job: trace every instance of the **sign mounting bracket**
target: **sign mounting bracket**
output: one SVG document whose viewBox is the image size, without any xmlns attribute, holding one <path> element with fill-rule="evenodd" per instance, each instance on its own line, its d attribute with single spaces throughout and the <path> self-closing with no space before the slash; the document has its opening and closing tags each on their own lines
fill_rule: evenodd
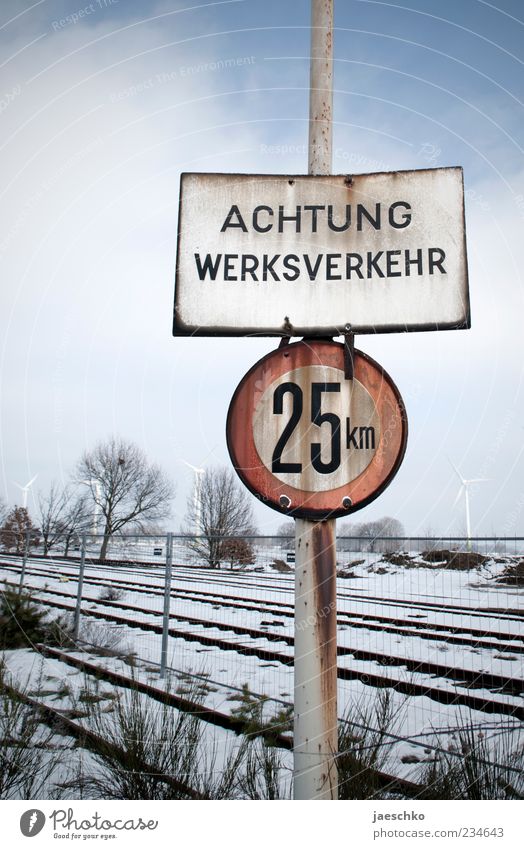
<svg viewBox="0 0 524 849">
<path fill-rule="evenodd" d="M 285 316 L 283 328 L 284 328 L 284 334 L 282 337 L 278 347 L 281 348 L 289 344 L 292 335 L 293 329 L 292 324 L 291 324 L 288 316 Z"/>
<path fill-rule="evenodd" d="M 351 328 L 351 323 L 346 323 L 344 330 L 344 371 L 346 380 L 353 380 L 354 376 L 354 334 Z"/>
</svg>

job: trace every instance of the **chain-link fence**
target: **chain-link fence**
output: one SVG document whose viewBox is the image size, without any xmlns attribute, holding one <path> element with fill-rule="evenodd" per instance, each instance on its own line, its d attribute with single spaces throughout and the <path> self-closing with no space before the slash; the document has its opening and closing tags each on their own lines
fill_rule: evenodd
<svg viewBox="0 0 524 849">
<path fill-rule="evenodd" d="M 63 643 L 46 649 L 67 664 L 89 663 L 110 679 L 127 668 L 136 680 L 165 689 L 179 698 L 196 693 L 204 708 L 246 724 L 273 725 L 284 735 L 292 730 L 294 614 L 294 539 L 289 537 L 199 537 L 188 535 L 122 535 L 111 539 L 104 561 L 100 560 L 102 537 L 86 534 L 74 541 L 57 539 L 45 557 L 40 540 L 28 537 L 0 555 L 0 574 L 5 587 L 21 588 L 61 623 Z M 524 590 L 524 538 L 341 537 L 337 539 L 337 597 L 339 716 L 350 723 L 352 739 L 358 741 L 358 728 L 394 760 L 396 776 L 412 775 L 413 764 L 423 769 L 435 762 L 435 752 L 444 757 L 462 754 L 465 729 L 477 739 L 504 734 L 516 741 L 524 721 L 524 633 L 521 601 Z"/>
</svg>

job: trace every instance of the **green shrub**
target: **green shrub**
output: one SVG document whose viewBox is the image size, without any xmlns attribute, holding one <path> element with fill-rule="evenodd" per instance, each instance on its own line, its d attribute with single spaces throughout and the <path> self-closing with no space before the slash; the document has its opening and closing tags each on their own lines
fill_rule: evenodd
<svg viewBox="0 0 524 849">
<path fill-rule="evenodd" d="M 293 725 L 293 706 L 285 705 L 277 709 L 276 714 L 268 714 L 267 707 L 272 701 L 269 697 L 256 695 L 250 692 L 247 682 L 242 687 L 241 695 L 230 696 L 229 701 L 239 701 L 238 706 L 232 709 L 231 714 L 238 726 L 239 731 L 251 738 L 262 736 L 269 745 L 275 745 L 278 737 L 286 732 L 292 731 Z"/>
<path fill-rule="evenodd" d="M 0 601 L 0 646 L 2 650 L 31 645 L 42 640 L 45 629 L 45 622 L 46 612 L 40 608 L 33 602 L 30 594 L 26 592 L 21 592 L 15 587 L 7 585 L 2 593 Z"/>
<path fill-rule="evenodd" d="M 394 728 L 395 714 L 391 699 L 391 691 L 379 690 L 374 703 L 371 707 L 363 708 L 359 705 L 350 706 L 339 725 L 338 755 L 337 759 L 339 800 L 382 798 L 382 784 L 376 772 L 383 771 L 387 767 L 389 759 L 389 740 L 388 735 Z"/>
<path fill-rule="evenodd" d="M 40 721 L 40 714 L 23 700 L 24 689 L 18 697 L 10 686 L 4 661 L 0 659 L 0 799 L 22 799 L 53 798 L 54 794 L 53 774 L 59 766 L 62 756 L 54 744 L 54 732 Z"/>
<path fill-rule="evenodd" d="M 94 691 L 89 698 L 87 682 L 82 694 L 82 707 L 89 711 L 89 727 L 99 736 L 101 743 L 92 751 L 96 768 L 63 786 L 64 790 L 79 790 L 84 798 L 165 800 L 200 798 L 207 799 L 235 798 L 239 765 L 246 755 L 243 745 L 230 755 L 226 754 L 218 770 L 218 749 L 205 738 L 210 728 L 194 714 L 181 712 L 164 703 L 151 700 L 134 688 L 124 691 L 113 702 L 113 710 L 106 711 Z"/>
<path fill-rule="evenodd" d="M 0 596 L 0 650 L 4 650 L 32 646 L 37 643 L 42 642 L 51 645 L 67 646 L 72 645 L 71 627 L 68 620 L 64 616 L 49 621 L 47 612 L 34 602 L 31 593 L 24 591 L 20 591 L 18 587 L 7 584 Z"/>
<path fill-rule="evenodd" d="M 427 766 L 422 775 L 423 790 L 419 798 L 438 800 L 496 800 L 515 800 L 524 798 L 524 777 L 522 771 L 524 748 L 521 733 L 516 742 L 511 732 L 506 730 L 491 739 L 471 725 L 465 725 L 456 734 L 457 741 L 448 752 L 439 752 L 434 760 Z"/>
</svg>

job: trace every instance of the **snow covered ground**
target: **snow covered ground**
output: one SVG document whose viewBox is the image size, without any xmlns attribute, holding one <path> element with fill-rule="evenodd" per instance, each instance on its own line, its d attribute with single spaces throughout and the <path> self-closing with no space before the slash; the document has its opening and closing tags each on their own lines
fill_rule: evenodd
<svg viewBox="0 0 524 849">
<path fill-rule="evenodd" d="M 264 551 L 263 572 L 173 568 L 170 628 L 176 628 L 180 635 L 168 637 L 168 679 L 159 679 L 160 633 L 143 630 L 139 624 L 162 625 L 164 575 L 162 567 L 86 567 L 82 607 L 82 637 L 94 644 L 111 646 L 113 656 L 103 656 L 95 647 L 78 655 L 106 669 L 129 672 L 129 657 L 134 656 L 135 675 L 141 680 L 176 691 L 184 687 L 185 674 L 200 675 L 207 681 L 200 691 L 203 704 L 228 714 L 239 705 L 243 686 L 254 696 L 268 697 L 262 710 L 268 718 L 293 701 L 293 666 L 237 652 L 235 646 L 265 649 L 293 658 L 290 642 L 245 635 L 226 628 L 253 629 L 292 638 L 294 574 L 274 571 Z M 366 725 L 377 699 L 377 689 L 363 682 L 366 675 L 384 675 L 396 680 L 466 696 L 470 693 L 508 705 L 522 705 L 522 696 L 465 687 L 463 683 L 389 664 L 387 658 L 413 659 L 478 672 L 489 672 L 508 678 L 524 678 L 524 624 L 521 616 L 523 589 L 496 582 L 506 564 L 499 556 L 474 569 L 459 571 L 414 563 L 413 568 L 385 563 L 379 555 L 344 552 L 340 566 L 350 569 L 354 577 L 338 579 L 339 646 L 384 654 L 385 661 L 359 660 L 347 654 L 339 657 L 339 667 L 361 672 L 363 680 L 339 680 L 339 716 L 349 711 Z M 414 779 L 418 763 L 435 757 L 432 747 L 453 747 L 457 729 L 467 724 L 489 736 L 509 727 L 521 734 L 523 723 L 503 713 L 487 713 L 460 705 L 442 704 L 426 695 L 409 696 L 390 689 L 394 721 L 391 726 L 391 773 Z M 30 649 L 7 652 L 7 665 L 15 680 L 33 687 L 38 678 L 47 681 L 54 706 L 67 707 L 68 697 L 55 694 L 82 687 L 83 675 L 58 659 L 43 658 Z M 34 559 L 27 564 L 26 582 L 49 606 L 57 602 L 75 608 L 78 565 Z M 134 618 L 137 628 L 89 617 L 89 611 Z M 117 584 L 118 605 L 143 609 L 132 611 L 102 603 L 111 583 Z M 0 581 L 16 582 L 18 577 L 1 558 Z M 198 642 L 198 635 L 231 643 L 231 649 Z M 465 644 L 449 643 L 445 629 L 452 625 Z M 402 620 L 403 633 L 394 633 L 393 620 Z M 375 630 L 354 626 L 365 624 L 366 617 Z M 498 643 L 501 648 L 483 646 L 482 642 Z M 225 746 L 232 733 L 223 731 Z M 186 619 L 206 620 L 198 625 Z M 192 641 L 182 638 L 182 634 L 192 635 Z"/>
</svg>

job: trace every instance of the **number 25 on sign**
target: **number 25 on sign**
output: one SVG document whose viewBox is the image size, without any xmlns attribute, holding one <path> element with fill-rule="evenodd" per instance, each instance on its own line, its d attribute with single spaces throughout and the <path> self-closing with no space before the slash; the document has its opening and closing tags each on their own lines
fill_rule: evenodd
<svg viewBox="0 0 524 849">
<path fill-rule="evenodd" d="M 358 351 L 354 355 L 354 379 L 345 379 L 343 345 L 334 342 L 305 340 L 278 349 L 260 360 L 245 376 L 235 391 L 228 414 L 227 437 L 229 452 L 236 471 L 246 486 L 270 507 L 292 516 L 317 520 L 346 515 L 365 506 L 380 494 L 391 481 L 399 467 L 406 449 L 407 423 L 404 405 L 396 387 L 384 370 L 368 356 Z"/>
</svg>

